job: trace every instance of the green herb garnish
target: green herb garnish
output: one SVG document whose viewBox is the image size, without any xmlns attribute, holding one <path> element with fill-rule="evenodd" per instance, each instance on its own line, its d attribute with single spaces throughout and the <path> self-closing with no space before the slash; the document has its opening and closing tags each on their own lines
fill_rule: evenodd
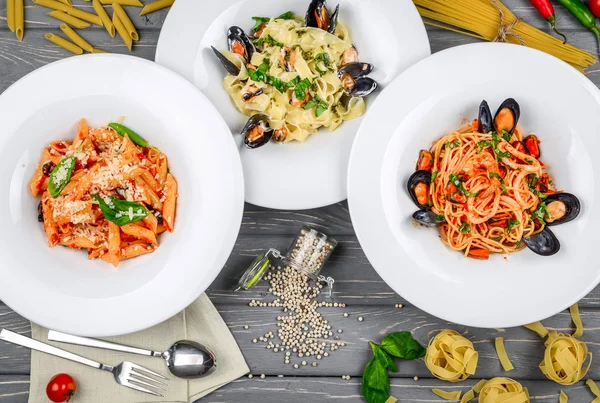
<svg viewBox="0 0 600 403">
<path fill-rule="evenodd" d="M 53 198 L 57 198 L 64 189 L 69 182 L 76 165 L 76 154 L 74 154 L 69 157 L 65 158 L 58 163 L 54 168 L 51 173 L 49 177 L 48 188 L 50 194 Z"/>
<path fill-rule="evenodd" d="M 431 179 L 432 181 L 436 179 L 438 175 L 439 172 L 437 171 L 433 171 L 432 174 Z"/>
<path fill-rule="evenodd" d="M 512 134 L 505 130 L 502 130 L 502 136 L 505 141 L 510 142 L 510 141 L 512 138 Z"/>
<path fill-rule="evenodd" d="M 461 193 L 467 197 L 477 197 L 479 193 L 472 193 L 466 190 L 462 182 L 457 175 L 453 174 L 449 175 L 450 182 L 456 186 Z"/>
<path fill-rule="evenodd" d="M 481 151 L 485 148 L 493 146 L 492 142 L 488 141 L 480 141 L 477 145 L 477 153 L 481 153 Z"/>
<path fill-rule="evenodd" d="M 545 225 L 545 220 L 546 216 L 551 216 L 548 211 L 548 210 L 547 206 L 545 202 L 541 202 L 537 208 L 532 214 L 533 217 L 537 219 L 540 225 Z"/>
<path fill-rule="evenodd" d="M 107 220 L 116 224 L 122 226 L 139 221 L 143 219 L 151 213 L 149 211 L 144 205 L 134 202 L 123 200 L 110 196 L 100 196 L 95 194 L 91 197 L 99 203 L 101 211 Z"/>
<path fill-rule="evenodd" d="M 262 47 L 265 43 L 268 45 L 272 46 L 285 47 L 284 43 L 275 40 L 271 35 L 267 35 L 267 37 L 265 38 L 261 37 L 252 41 L 253 44 L 258 47 Z"/>
<path fill-rule="evenodd" d="M 471 232 L 471 228 L 469 224 L 466 222 L 464 222 L 459 228 L 459 232 L 460 232 L 463 234 L 468 234 Z"/>
<path fill-rule="evenodd" d="M 509 234 L 516 225 L 520 225 L 520 221 L 516 220 L 509 219 L 508 221 L 507 228 L 507 232 L 509 232 Z"/>
<path fill-rule="evenodd" d="M 489 175 L 491 177 L 495 177 L 499 180 L 501 184 L 502 194 L 506 194 L 507 193 L 507 189 L 504 183 L 504 181 L 502 177 L 498 173 L 494 172 L 490 172 Z"/>
<path fill-rule="evenodd" d="M 141 147 L 150 147 L 150 144 L 143 138 L 135 132 L 127 127 L 121 124 L 117 123 L 109 123 L 108 126 L 115 130 L 118 134 L 122 136 L 127 135 L 132 142 L 137 145 Z"/>
<path fill-rule="evenodd" d="M 301 81 L 295 86 L 294 91 L 295 97 L 299 100 L 305 100 L 306 98 L 306 90 L 310 88 L 312 84 L 308 78 L 306 78 Z"/>
</svg>

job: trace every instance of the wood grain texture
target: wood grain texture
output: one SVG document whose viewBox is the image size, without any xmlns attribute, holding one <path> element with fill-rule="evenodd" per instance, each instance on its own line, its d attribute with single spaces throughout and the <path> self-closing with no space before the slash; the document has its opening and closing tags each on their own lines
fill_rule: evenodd
<svg viewBox="0 0 600 403">
<path fill-rule="evenodd" d="M 390 331 L 409 330 L 424 345 L 440 329 L 453 328 L 473 341 L 480 354 L 477 378 L 508 376 L 519 380 L 528 387 L 535 402 L 557 403 L 559 390 L 565 390 L 573 403 L 591 401 L 593 396 L 581 382 L 571 387 L 562 387 L 544 379 L 538 367 L 544 349 L 542 340 L 535 334 L 523 328 L 488 330 L 463 327 L 432 317 L 405 301 L 383 282 L 369 263 L 359 244 L 351 224 L 347 201 L 322 208 L 302 211 L 276 211 L 247 204 L 240 234 L 233 252 L 219 276 L 207 291 L 236 338 L 254 374 L 266 373 L 267 379 L 241 379 L 204 398 L 200 402 L 217 403 L 240 401 L 252 403 L 335 401 L 350 403 L 362 402 L 360 395 L 360 374 L 370 355 L 367 340 L 378 341 Z M 284 250 L 303 224 L 308 224 L 337 238 L 340 243 L 326 268 L 326 273 L 336 278 L 335 295 L 337 301 L 350 304 L 346 309 L 322 309 L 334 330 L 343 329 L 343 334 L 334 333 L 347 344 L 326 359 L 302 358 L 308 362 L 318 361 L 318 366 L 294 368 L 283 363 L 283 356 L 266 349 L 263 344 L 251 342 L 254 338 L 276 329 L 276 317 L 281 313 L 275 308 L 253 308 L 246 306 L 250 299 L 273 299 L 265 294 L 269 287 L 263 283 L 250 292 L 236 293 L 232 291 L 240 274 L 257 254 L 272 246 Z M 59 22 L 46 15 L 47 10 L 26 1 L 26 30 L 24 42 L 20 42 L 5 28 L 5 0 L 0 0 L 0 92 L 34 69 L 72 55 L 48 43 L 43 36 L 48 32 L 60 34 Z M 475 380 L 456 385 L 432 379 L 423 361 L 400 362 L 400 373 L 392 375 L 392 393 L 403 402 L 436 402 L 442 400 L 431 393 L 431 387 L 466 390 Z M 30 351 L 0 341 L 0 402 L 27 402 Z M 153 60 L 161 27 L 167 14 L 167 9 L 145 17 L 138 17 L 139 8 L 126 8 L 141 36 L 131 55 Z M 600 289 L 596 288 L 579 303 L 586 331 L 583 338 L 596 357 L 600 357 Z M 557 6 L 557 27 L 569 36 L 570 43 L 594 53 L 599 52 L 595 36 L 582 27 L 562 8 Z M 77 31 L 95 47 L 114 53 L 130 54 L 119 38 L 111 38 L 102 27 Z M 427 26 L 433 52 L 478 41 L 470 37 Z M 505 4 L 528 23 L 550 33 L 549 27 L 527 0 L 504 0 Z M 26 335 L 30 332 L 29 322 L 0 302 L 0 326 Z M 508 353 L 516 369 L 507 373 L 501 370 L 493 345 L 494 337 L 504 336 Z M 563 312 L 543 322 L 552 330 L 571 332 L 572 326 L 568 312 Z M 600 84 L 600 68 L 593 66 L 586 75 L 596 84 Z M 589 376 L 600 380 L 600 366 L 593 365 Z M 80 0 L 73 0 L 75 5 L 89 11 L 91 5 Z M 341 375 L 352 375 L 351 381 L 341 380 Z M 406 304 L 404 309 L 393 308 L 396 303 Z M 416 375 L 423 378 L 416 382 L 411 378 Z M 363 322 L 356 321 L 359 316 L 365 317 Z M 146 346 L 159 349 L 167 346 Z M 343 317 L 344 312 L 350 313 L 348 318 Z M 292 364 L 303 360 L 295 358 Z"/>
</svg>

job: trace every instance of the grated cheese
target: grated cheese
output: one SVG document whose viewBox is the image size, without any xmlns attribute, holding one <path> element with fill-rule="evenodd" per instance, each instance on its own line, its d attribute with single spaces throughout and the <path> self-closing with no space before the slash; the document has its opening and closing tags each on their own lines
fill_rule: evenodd
<svg viewBox="0 0 600 403">
<path fill-rule="evenodd" d="M 69 170 L 73 167 L 74 162 L 72 159 L 68 159 L 65 163 L 61 165 L 52 178 L 52 180 L 55 186 L 60 186 L 66 179 L 68 175 Z"/>
</svg>

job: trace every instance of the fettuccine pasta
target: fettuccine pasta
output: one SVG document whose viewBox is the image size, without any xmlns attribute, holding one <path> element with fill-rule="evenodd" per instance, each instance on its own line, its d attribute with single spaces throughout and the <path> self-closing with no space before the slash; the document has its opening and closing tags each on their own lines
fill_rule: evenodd
<svg viewBox="0 0 600 403">
<path fill-rule="evenodd" d="M 425 358 L 425 362 L 427 367 L 434 376 L 442 380 L 453 382 L 458 382 L 463 381 L 475 373 L 478 360 L 478 353 L 474 348 L 473 343 L 454 330 L 443 330 L 430 341 Z"/>
<path fill-rule="evenodd" d="M 514 380 L 509 378 L 498 377 L 490 380 L 483 386 L 480 392 L 479 399 L 479 403 L 500 403 L 504 402 L 517 403 L 530 403 L 530 398 L 527 389 L 523 388 L 521 384 Z"/>
<path fill-rule="evenodd" d="M 592 359 L 592 353 L 588 351 L 587 345 L 570 335 L 553 332 L 549 334 L 545 343 L 546 349 L 544 354 L 544 358 L 539 367 L 546 377 L 562 385 L 571 385 L 582 379 L 587 373 L 591 365 Z M 584 366 L 589 355 L 589 360 L 587 366 Z"/>
</svg>

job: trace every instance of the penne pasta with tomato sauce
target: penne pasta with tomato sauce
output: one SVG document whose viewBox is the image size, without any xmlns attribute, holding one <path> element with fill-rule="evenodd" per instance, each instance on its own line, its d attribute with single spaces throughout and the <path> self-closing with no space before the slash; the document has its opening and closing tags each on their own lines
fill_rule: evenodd
<svg viewBox="0 0 600 403">
<path fill-rule="evenodd" d="M 38 220 L 42 223 L 50 247 L 62 246 L 77 250 L 86 249 L 90 260 L 101 259 L 117 267 L 120 261 L 151 253 L 159 247 L 159 234 L 174 231 L 177 197 L 177 182 L 170 172 L 166 156 L 135 132 L 119 123 L 111 123 L 105 127 L 90 128 L 83 118 L 79 123 L 73 141 L 53 141 L 43 150 L 41 159 L 30 182 L 30 191 L 33 197 L 42 197 L 38 209 Z"/>
</svg>

